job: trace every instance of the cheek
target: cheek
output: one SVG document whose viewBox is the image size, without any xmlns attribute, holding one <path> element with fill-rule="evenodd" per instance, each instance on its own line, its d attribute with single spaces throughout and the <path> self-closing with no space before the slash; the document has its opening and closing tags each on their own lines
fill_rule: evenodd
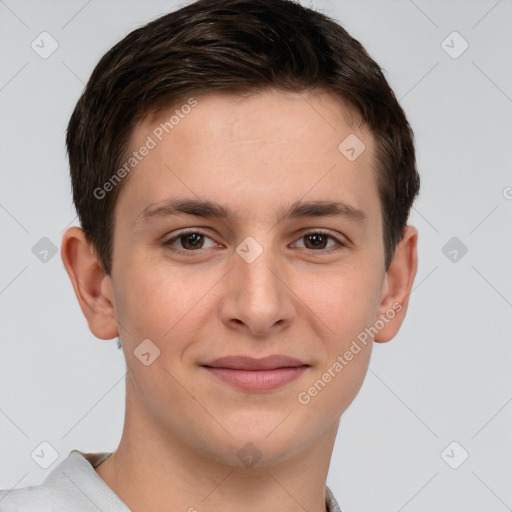
<svg viewBox="0 0 512 512">
<path fill-rule="evenodd" d="M 297 284 L 298 289 L 297 295 L 301 297 L 310 309 L 325 327 L 325 333 L 338 348 L 343 348 L 344 344 L 366 327 L 373 323 L 380 301 L 380 283 L 381 277 L 368 266 L 359 268 L 341 268 L 321 277 L 316 277 L 305 275 Z"/>
<path fill-rule="evenodd" d="M 157 263 L 134 261 L 124 267 L 123 278 L 116 291 L 116 313 L 124 335 L 123 340 L 133 347 L 146 338 L 153 340 L 161 350 L 178 352 L 184 348 L 185 341 L 194 336 L 194 330 L 200 328 L 201 322 L 199 318 L 201 312 L 208 303 L 208 292 L 218 280 L 217 274 L 196 268 L 174 267 L 161 261 Z"/>
<path fill-rule="evenodd" d="M 379 277 L 366 268 L 365 272 L 353 269 L 349 272 L 337 272 L 328 279 L 322 279 L 323 286 L 314 288 L 307 296 L 307 290 L 313 289 L 303 282 L 302 295 L 316 318 L 318 326 L 323 326 L 323 330 L 319 334 L 322 338 L 324 353 L 315 371 L 296 397 L 299 408 L 303 408 L 310 418 L 322 418 L 327 410 L 333 422 L 351 403 L 360 389 L 368 369 L 373 343 L 371 338 L 364 330 L 373 325 L 378 305 L 379 291 Z"/>
<path fill-rule="evenodd" d="M 202 275 L 201 279 L 184 277 L 183 271 L 162 263 L 150 265 L 135 262 L 124 268 L 126 278 L 118 285 L 116 309 L 127 365 L 139 391 L 149 407 L 153 407 L 155 414 L 159 413 L 160 402 L 168 403 L 168 397 L 180 394 L 180 387 L 174 377 L 181 381 L 180 373 L 183 354 L 193 339 L 197 339 L 199 330 L 203 324 L 200 317 L 202 304 L 201 300 L 211 286 L 209 277 Z M 145 352 L 149 353 L 148 360 L 149 364 L 145 366 L 143 357 L 138 357 Z"/>
</svg>

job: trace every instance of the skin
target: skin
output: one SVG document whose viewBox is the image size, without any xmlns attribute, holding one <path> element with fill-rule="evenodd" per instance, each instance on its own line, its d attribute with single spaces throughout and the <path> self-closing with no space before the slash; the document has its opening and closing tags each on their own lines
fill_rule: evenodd
<svg viewBox="0 0 512 512">
<path fill-rule="evenodd" d="M 399 303 L 402 309 L 374 336 L 377 343 L 393 339 L 403 321 L 417 267 L 417 230 L 409 225 L 386 272 L 384 264 L 383 227 L 375 176 L 374 138 L 338 99 L 325 92 L 291 93 L 269 90 L 244 97 L 227 94 L 211 94 L 196 98 L 199 104 L 138 164 L 125 183 L 116 204 L 112 274 L 106 275 L 79 227 L 69 228 L 63 237 L 62 258 L 92 333 L 103 340 L 120 336 L 127 365 L 125 426 L 119 448 L 95 470 L 133 512 L 172 511 L 325 511 L 325 484 L 340 417 L 357 394 L 367 372 L 372 346 L 371 341 L 315 396 L 305 405 L 297 400 L 348 349 L 359 334 Z M 270 392 L 243 391 L 212 376 L 201 364 L 226 355 L 245 355 L 259 358 L 274 354 L 293 356 L 310 366 L 296 380 Z M 170 197 L 212 200 L 228 207 L 237 215 L 226 220 L 184 214 L 156 216 L 140 220 L 142 210 L 161 205 Z M 276 219 L 279 212 L 297 201 L 342 201 L 367 214 L 365 220 L 331 216 Z M 140 148 L 157 125 L 171 116 L 175 107 L 153 119 L 147 118 L 133 131 L 131 148 Z M 355 134 L 367 148 L 355 161 L 349 161 L 337 148 L 349 134 Z M 264 250 L 256 260 L 248 264 L 235 250 L 250 235 Z M 144 339 L 151 339 L 161 354 L 147 367 L 133 353 Z M 262 456 L 253 467 L 246 467 L 236 453 L 250 441 Z M 177 236 L 184 228 L 206 235 L 199 242 Z M 318 230 L 332 238 L 320 237 L 320 245 L 310 241 Z"/>
</svg>

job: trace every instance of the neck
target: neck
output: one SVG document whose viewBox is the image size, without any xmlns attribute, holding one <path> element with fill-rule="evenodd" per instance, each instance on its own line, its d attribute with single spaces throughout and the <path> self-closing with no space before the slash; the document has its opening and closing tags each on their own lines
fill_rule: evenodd
<svg viewBox="0 0 512 512">
<path fill-rule="evenodd" d="M 200 512 L 206 510 L 210 512 L 247 512 L 257 510 L 288 512 L 326 512 L 325 491 L 328 469 L 339 422 L 335 423 L 314 445 L 299 451 L 291 457 L 277 461 L 263 458 L 253 467 L 240 467 L 215 458 L 186 443 L 175 432 L 164 431 L 135 398 L 133 385 L 128 373 L 127 384 L 125 424 L 121 441 L 116 451 L 96 468 L 96 472 L 127 506 L 133 512 Z"/>
</svg>

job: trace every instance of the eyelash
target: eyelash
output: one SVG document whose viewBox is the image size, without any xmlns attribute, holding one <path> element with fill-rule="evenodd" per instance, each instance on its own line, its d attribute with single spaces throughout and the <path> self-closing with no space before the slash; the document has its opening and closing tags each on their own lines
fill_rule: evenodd
<svg viewBox="0 0 512 512">
<path fill-rule="evenodd" d="M 199 230 L 190 230 L 181 232 L 164 242 L 164 245 L 177 254 L 181 254 L 191 256 L 206 249 L 202 248 L 193 250 L 182 249 L 171 247 L 171 244 L 177 241 L 182 237 L 187 235 L 194 234 L 200 235 L 213 241 L 207 234 Z M 303 248 L 307 251 L 315 255 L 327 254 L 342 249 L 348 245 L 330 234 L 320 230 L 314 230 L 305 233 L 298 239 L 300 240 L 310 235 L 322 235 L 336 242 L 337 246 L 323 249 L 313 249 Z"/>
</svg>

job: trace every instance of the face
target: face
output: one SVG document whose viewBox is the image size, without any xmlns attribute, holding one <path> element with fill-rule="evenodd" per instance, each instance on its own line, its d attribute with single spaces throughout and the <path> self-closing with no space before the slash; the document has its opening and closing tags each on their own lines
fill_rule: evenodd
<svg viewBox="0 0 512 512">
<path fill-rule="evenodd" d="M 271 91 L 245 96 L 212 94 L 189 101 L 145 121 L 136 127 L 130 144 L 133 150 L 150 146 L 127 179 L 116 203 L 112 275 L 109 285 L 130 379 L 132 417 L 142 419 L 168 439 L 177 439 L 213 459 L 241 466 L 237 452 L 250 441 L 262 455 L 260 465 L 275 463 L 314 446 L 337 427 L 339 418 L 360 389 L 370 359 L 371 339 L 360 335 L 381 317 L 387 285 L 380 206 L 374 170 L 374 144 L 371 134 L 348 121 L 348 111 L 338 100 L 326 93 L 298 94 Z M 284 359 L 267 362 L 270 369 L 249 369 L 243 359 L 215 363 L 216 359 L 233 356 L 260 360 L 272 355 L 295 359 L 293 363 Z M 339 146 L 350 135 L 365 144 L 364 152 L 340 151 Z M 175 118 L 163 128 L 178 108 Z"/>
</svg>

